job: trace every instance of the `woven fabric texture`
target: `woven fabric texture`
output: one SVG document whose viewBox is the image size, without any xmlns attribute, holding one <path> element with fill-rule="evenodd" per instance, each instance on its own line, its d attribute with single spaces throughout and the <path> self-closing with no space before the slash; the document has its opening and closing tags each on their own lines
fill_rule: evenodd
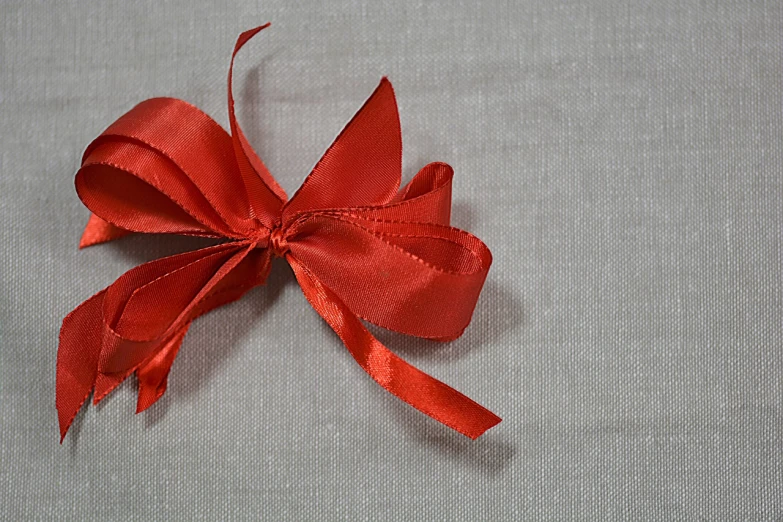
<svg viewBox="0 0 783 522">
<path fill-rule="evenodd" d="M 0 15 L 0 520 L 22 520 L 779 520 L 783 515 L 783 266 L 783 3 L 774 1 L 489 1 L 339 2 L 2 0 Z M 86 144 L 135 103 L 152 96 L 174 96 L 196 104 L 226 126 L 225 78 L 231 49 L 238 32 L 268 21 L 273 25 L 241 52 L 235 83 L 238 115 L 258 153 L 290 194 L 385 74 L 395 86 L 402 121 L 405 181 L 428 161 L 446 161 L 455 168 L 453 223 L 483 238 L 495 259 L 470 328 L 454 343 L 437 344 L 374 330 L 395 353 L 498 413 L 505 420 L 474 443 L 399 402 L 367 377 L 305 300 L 286 264 L 277 262 L 267 286 L 195 322 L 173 367 L 166 396 L 150 410 L 135 417 L 135 384 L 131 378 L 100 406 L 83 411 L 61 447 L 54 404 L 56 337 L 65 314 L 140 262 L 204 245 L 195 239 L 131 237 L 78 252 L 77 241 L 89 214 L 76 197 L 72 179 Z"/>
</svg>

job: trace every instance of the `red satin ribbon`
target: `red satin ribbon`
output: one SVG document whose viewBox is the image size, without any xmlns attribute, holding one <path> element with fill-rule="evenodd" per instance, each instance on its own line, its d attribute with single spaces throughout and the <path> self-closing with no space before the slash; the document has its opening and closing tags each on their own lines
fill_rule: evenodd
<svg viewBox="0 0 783 522">
<path fill-rule="evenodd" d="M 445 341 L 459 337 L 469 322 L 491 262 L 490 251 L 476 236 L 449 226 L 452 169 L 444 163 L 429 163 L 399 192 L 401 168 L 401 133 L 393 88 L 385 78 L 324 155 L 290 201 L 252 149 L 235 118 L 231 84 L 234 55 L 267 24 L 239 35 L 227 77 L 230 135 L 202 111 L 183 101 L 169 98 L 148 99 L 131 109 L 88 146 L 76 178 L 77 194 L 92 213 L 79 247 L 110 241 L 132 232 L 184 234 L 229 239 L 222 244 L 149 262 L 131 270 L 70 313 L 62 323 L 57 363 L 57 406 L 62 441 L 77 412 L 93 390 L 96 404 L 134 371 L 139 382 L 138 413 L 149 407 L 165 392 L 169 370 L 191 322 L 200 315 L 241 297 L 247 290 L 265 282 L 273 255 L 287 259 L 308 301 L 338 335 L 361 367 L 385 389 L 424 413 L 473 439 L 502 420 L 469 398 L 403 361 L 372 336 L 360 319 L 409 335 Z"/>
</svg>

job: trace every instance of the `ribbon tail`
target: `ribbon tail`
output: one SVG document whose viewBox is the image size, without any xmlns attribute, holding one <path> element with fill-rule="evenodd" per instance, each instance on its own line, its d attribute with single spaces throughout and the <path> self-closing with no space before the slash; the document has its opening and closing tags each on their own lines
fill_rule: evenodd
<svg viewBox="0 0 783 522">
<path fill-rule="evenodd" d="M 132 232 L 115 226 L 107 222 L 94 214 L 91 214 L 88 222 L 81 237 L 79 245 L 80 249 L 98 244 L 108 242 L 123 237 L 132 233 Z"/>
<path fill-rule="evenodd" d="M 167 386 L 167 379 L 172 365 L 189 327 L 189 323 L 165 343 L 160 352 L 155 355 L 151 360 L 144 364 L 136 370 L 139 388 L 136 414 L 140 413 L 154 404 L 165 393 Z"/>
<path fill-rule="evenodd" d="M 490 428 L 502 421 L 498 416 L 454 389 L 410 365 L 392 352 L 373 336 L 343 302 L 329 288 L 324 285 L 304 266 L 290 255 L 288 260 L 307 300 L 342 340 L 348 350 L 363 369 L 386 390 L 432 418 L 472 439 L 477 438 Z"/>
<path fill-rule="evenodd" d="M 76 415 L 89 396 L 95 385 L 102 342 L 102 312 L 105 289 L 86 301 L 65 317 L 60 333 L 57 361 L 56 382 L 56 405 L 62 442 Z"/>
</svg>

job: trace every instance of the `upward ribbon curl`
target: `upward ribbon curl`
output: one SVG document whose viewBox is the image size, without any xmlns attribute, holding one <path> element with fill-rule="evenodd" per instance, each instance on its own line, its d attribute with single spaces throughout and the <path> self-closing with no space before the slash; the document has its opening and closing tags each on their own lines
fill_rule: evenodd
<svg viewBox="0 0 783 522">
<path fill-rule="evenodd" d="M 201 314 L 240 298 L 246 291 L 266 281 L 273 255 L 287 259 L 308 301 L 336 333 L 362 368 L 385 389 L 440 422 L 474 439 L 499 422 L 500 418 L 454 389 L 420 371 L 393 354 L 367 330 L 360 319 L 409 335 L 438 340 L 456 339 L 468 325 L 491 262 L 490 250 L 474 235 L 449 226 L 452 169 L 444 163 L 429 163 L 400 191 L 401 141 L 399 118 L 391 84 L 385 78 L 323 156 L 290 201 L 252 149 L 235 118 L 231 84 L 234 55 L 267 24 L 240 34 L 233 52 L 228 79 L 229 134 L 199 109 L 181 100 L 160 97 L 144 101 L 117 120 L 88 146 L 76 178 L 77 194 L 92 213 L 79 245 L 83 247 L 109 241 L 133 232 L 182 234 L 228 239 L 222 244 L 156 260 L 132 269 L 71 312 L 63 321 L 57 360 L 57 406 L 62 441 L 75 416 L 92 391 L 96 404 L 134 371 L 139 383 L 137 413 L 146 409 L 165 393 L 168 373 L 191 322 Z"/>
</svg>

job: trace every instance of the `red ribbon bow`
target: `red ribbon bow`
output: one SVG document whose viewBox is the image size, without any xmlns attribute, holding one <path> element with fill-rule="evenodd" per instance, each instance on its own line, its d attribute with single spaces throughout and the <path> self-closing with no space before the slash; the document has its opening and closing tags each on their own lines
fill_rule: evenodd
<svg viewBox="0 0 783 522">
<path fill-rule="evenodd" d="M 201 314 L 240 298 L 246 291 L 266 281 L 273 255 L 288 260 L 307 300 L 337 334 L 362 368 L 385 389 L 424 413 L 473 439 L 502 420 L 464 395 L 406 363 L 380 343 L 364 326 L 359 318 L 394 331 L 440 341 L 458 338 L 469 322 L 491 262 L 490 250 L 474 235 L 449 226 L 452 169 L 444 163 L 429 163 L 399 192 L 401 169 L 401 132 L 393 89 L 385 78 L 323 156 L 290 201 L 252 149 L 235 118 L 231 84 L 234 55 L 267 24 L 241 34 L 235 46 L 228 77 L 229 134 L 196 107 L 178 99 L 156 98 L 144 101 L 122 116 L 88 146 L 76 178 L 76 191 L 92 213 L 79 247 L 108 241 L 132 232 L 181 234 L 229 239 L 222 244 L 152 261 L 132 269 L 71 312 L 63 321 L 57 360 L 57 404 L 62 441 L 74 417 L 93 390 L 95 405 L 135 370 L 139 387 L 137 413 L 146 409 L 164 394 L 169 370 L 191 322 Z"/>
</svg>

